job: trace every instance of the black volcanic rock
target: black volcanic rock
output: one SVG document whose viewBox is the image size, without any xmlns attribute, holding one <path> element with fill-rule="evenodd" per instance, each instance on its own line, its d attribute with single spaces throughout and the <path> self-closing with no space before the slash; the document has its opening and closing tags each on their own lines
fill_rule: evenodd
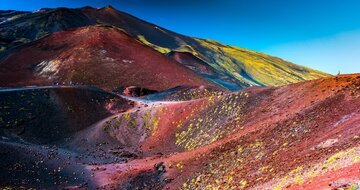
<svg viewBox="0 0 360 190">
<path fill-rule="evenodd" d="M 57 86 L 53 87 L 30 88 L 14 89 L 6 89 L 0 90 L 0 134 L 6 137 L 11 138 L 16 136 L 33 143 L 47 143 L 56 141 L 64 138 L 91 125 L 104 118 L 109 116 L 114 112 L 119 112 L 127 109 L 131 107 L 125 99 L 110 93 L 105 92 L 99 89 L 91 87 L 84 87 Z"/>
<path fill-rule="evenodd" d="M 141 87 L 131 86 L 127 87 L 122 87 L 116 88 L 113 92 L 124 95 L 129 96 L 136 97 L 140 97 L 156 93 L 158 91 L 145 88 Z"/>
</svg>

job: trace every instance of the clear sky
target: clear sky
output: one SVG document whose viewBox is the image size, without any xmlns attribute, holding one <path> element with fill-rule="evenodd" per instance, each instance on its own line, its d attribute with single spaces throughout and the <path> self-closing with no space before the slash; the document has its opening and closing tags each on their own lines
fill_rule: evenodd
<svg viewBox="0 0 360 190">
<path fill-rule="evenodd" d="M 343 73 L 360 73 L 360 0 L 355 0 L 0 0 L 0 10 L 14 9 L 19 10 L 36 10 L 43 7 L 80 7 L 85 6 L 102 7 L 108 5 L 173 31 L 192 36 L 217 40 L 221 42 L 271 54 L 296 63 L 324 71 L 335 75 L 339 70 Z"/>
</svg>

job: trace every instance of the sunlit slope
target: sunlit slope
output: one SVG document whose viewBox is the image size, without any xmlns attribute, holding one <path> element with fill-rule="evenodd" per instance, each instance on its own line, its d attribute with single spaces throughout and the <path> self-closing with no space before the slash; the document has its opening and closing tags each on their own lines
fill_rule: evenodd
<svg viewBox="0 0 360 190">
<path fill-rule="evenodd" d="M 112 188 L 127 189 L 242 189 L 339 189 L 356 185 L 360 178 L 359 118 L 360 75 L 343 75 L 272 88 L 254 87 L 235 92 L 187 101 L 153 103 L 134 112 L 113 117 L 102 126 L 104 132 L 133 147 L 137 147 L 143 155 L 124 164 L 110 164 L 102 165 L 105 169 L 94 174 L 99 186 L 107 185 Z M 100 166 L 94 165 L 92 169 Z"/>
<path fill-rule="evenodd" d="M 212 56 L 205 55 L 198 51 L 198 55 L 204 59 L 212 58 L 216 64 L 232 76 L 237 79 L 253 85 L 277 86 L 306 80 L 310 80 L 326 76 L 327 74 L 302 66 L 297 65 L 279 58 L 262 53 L 253 51 L 238 47 L 225 45 L 215 41 L 196 39 L 202 47 L 212 51 Z M 209 54 L 208 50 L 206 54 Z"/>
<path fill-rule="evenodd" d="M 130 15 L 118 11 L 111 7 L 107 7 L 98 10 L 98 19 L 102 17 L 101 24 L 110 24 L 115 25 L 123 29 L 128 33 L 143 43 L 162 53 L 167 54 L 173 52 L 187 52 L 200 59 L 216 70 L 218 74 L 228 76 L 231 78 L 222 80 L 232 83 L 235 79 L 235 84 L 241 88 L 254 85 L 263 86 L 278 86 L 308 80 L 316 79 L 321 77 L 328 76 L 328 74 L 288 62 L 276 57 L 257 52 L 220 43 L 216 41 L 197 38 L 181 35 L 144 21 Z"/>
<path fill-rule="evenodd" d="M 1 48 L 0 57 L 4 56 L 13 48 L 45 36 L 50 33 L 83 26 L 102 24 L 115 26 L 124 31 L 134 38 L 164 54 L 168 54 L 174 52 L 185 52 L 189 53 L 213 69 L 218 76 L 210 75 L 208 79 L 226 88 L 233 90 L 239 89 L 250 86 L 276 86 L 324 77 L 328 74 L 293 64 L 284 60 L 261 53 L 219 43 L 215 41 L 195 38 L 175 33 L 117 10 L 110 6 L 98 9 L 90 7 L 86 7 L 78 9 L 68 9 L 64 8 L 54 9 L 45 9 L 35 12 L 0 12 L 0 36 L 1 34 L 0 44 Z M 206 73 L 196 71 L 197 69 L 193 67 L 188 67 L 199 74 L 205 76 Z"/>
<path fill-rule="evenodd" d="M 238 85 L 243 87 L 250 86 L 278 86 L 308 80 L 312 80 L 326 76 L 329 74 L 312 69 L 303 66 L 297 65 L 279 58 L 262 53 L 233 46 L 226 45 L 213 40 L 208 40 L 196 38 L 192 38 L 195 41 L 191 41 L 191 45 L 181 45 L 177 48 L 170 51 L 184 52 L 188 52 L 207 63 L 210 66 L 223 75 L 226 75 L 237 81 Z M 155 47 L 156 50 L 163 52 L 165 48 L 161 47 Z M 144 37 L 140 36 L 140 40 L 144 40 Z M 154 47 L 154 43 L 149 46 Z M 144 44 L 148 44 L 147 40 Z"/>
</svg>

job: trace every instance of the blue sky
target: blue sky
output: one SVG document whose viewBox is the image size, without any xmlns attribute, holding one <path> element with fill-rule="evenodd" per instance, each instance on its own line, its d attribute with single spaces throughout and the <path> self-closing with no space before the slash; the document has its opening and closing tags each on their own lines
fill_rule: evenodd
<svg viewBox="0 0 360 190">
<path fill-rule="evenodd" d="M 360 1 L 356 0 L 172 0 L 63 0 L 1 0 L 0 9 L 36 10 L 42 7 L 81 7 L 87 5 L 98 7 L 110 5 L 120 10 L 179 33 L 197 37 L 213 39 L 221 42 L 271 54 L 296 63 L 334 74 L 340 70 L 343 73 L 360 73 Z"/>
</svg>

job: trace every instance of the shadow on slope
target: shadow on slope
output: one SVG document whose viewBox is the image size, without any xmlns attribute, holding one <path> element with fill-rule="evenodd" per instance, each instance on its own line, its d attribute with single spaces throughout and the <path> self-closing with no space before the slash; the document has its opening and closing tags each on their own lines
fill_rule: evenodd
<svg viewBox="0 0 360 190">
<path fill-rule="evenodd" d="M 34 87 L 14 89 L 4 89 L 0 90 L 0 133 L 9 138 L 18 137 L 28 142 L 43 144 L 52 143 L 58 140 L 62 140 L 67 137 L 115 113 L 123 112 L 131 107 L 128 101 L 116 95 L 108 93 L 96 88 L 92 87 L 62 86 L 54 86 L 52 87 Z"/>
</svg>

